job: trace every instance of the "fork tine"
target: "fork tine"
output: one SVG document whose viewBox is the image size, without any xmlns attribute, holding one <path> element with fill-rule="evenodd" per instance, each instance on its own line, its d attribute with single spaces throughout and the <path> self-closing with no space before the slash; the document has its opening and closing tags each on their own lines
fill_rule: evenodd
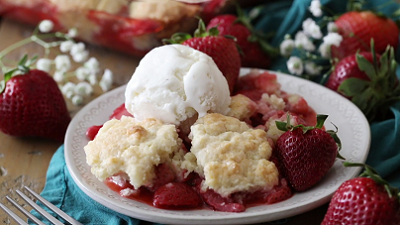
<svg viewBox="0 0 400 225">
<path fill-rule="evenodd" d="M 22 198 L 32 207 L 39 213 L 54 224 L 57 225 L 63 225 L 63 224 L 47 212 L 34 202 L 32 200 L 19 190 L 16 190 L 17 194 Z"/>
<path fill-rule="evenodd" d="M 6 196 L 7 200 L 11 203 L 17 208 L 26 216 L 36 223 L 36 224 L 41 225 L 46 225 L 43 223 L 35 217 L 24 208 L 21 206 L 11 198 L 8 196 Z"/>
<path fill-rule="evenodd" d="M 30 225 L 28 224 L 22 219 L 9 209 L 4 205 L 1 202 L 0 204 L 0 208 L 1 208 L 14 220 L 21 225 Z"/>
<path fill-rule="evenodd" d="M 73 218 L 68 215 L 61 210 L 45 199 L 38 194 L 31 190 L 29 187 L 25 186 L 23 187 L 38 200 L 61 217 L 70 223 L 74 225 L 83 225 L 77 221 Z"/>
</svg>

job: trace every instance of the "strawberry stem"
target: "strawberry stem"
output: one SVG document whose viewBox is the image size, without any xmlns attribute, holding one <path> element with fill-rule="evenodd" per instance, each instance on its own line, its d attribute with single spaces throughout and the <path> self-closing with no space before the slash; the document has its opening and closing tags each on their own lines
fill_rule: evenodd
<svg viewBox="0 0 400 225">
<path fill-rule="evenodd" d="M 305 126 L 301 124 L 294 126 L 290 124 L 290 115 L 291 114 L 287 113 L 287 120 L 286 122 L 280 121 L 275 121 L 275 123 L 278 129 L 282 131 L 291 131 L 295 129 L 299 128 L 303 130 L 303 134 L 310 130 L 317 128 L 317 129 L 321 129 L 323 126 L 325 122 L 328 117 L 328 115 L 320 114 L 317 115 L 317 122 L 315 126 Z M 327 130 L 326 132 L 333 138 L 336 143 L 338 147 L 338 151 L 337 158 L 344 160 L 346 159 L 338 153 L 340 151 L 342 146 L 341 143 L 340 139 L 337 135 L 338 129 L 333 123 L 333 127 L 334 125 L 336 129 L 335 131 L 331 130 Z"/>
<path fill-rule="evenodd" d="M 368 61 L 365 57 L 357 52 L 356 55 L 357 67 L 368 76 L 369 80 L 365 80 L 353 77 L 344 80 L 338 88 L 338 92 L 339 92 L 348 97 L 351 97 L 351 101 L 360 108 L 370 122 L 374 121 L 376 119 L 384 119 L 386 115 L 389 111 L 389 107 L 394 103 L 400 100 L 400 88 L 398 84 L 398 79 L 396 75 L 396 70 L 397 64 L 393 47 L 388 47 L 385 52 L 381 55 L 379 61 L 377 58 L 374 47 L 374 41 L 371 39 L 371 53 L 373 57 L 373 62 Z"/>
<path fill-rule="evenodd" d="M 4 74 L 4 78 L 1 82 L 0 80 L 0 95 L 5 89 L 5 88 L 7 81 L 11 79 L 15 74 L 15 72 L 19 71 L 20 73 L 18 74 L 25 74 L 29 72 L 30 70 L 30 66 L 36 61 L 37 57 L 37 55 L 36 55 L 30 59 L 28 59 L 28 55 L 26 53 L 20 60 L 18 63 L 18 67 L 11 70 L 10 70 Z"/>
<path fill-rule="evenodd" d="M 170 39 L 164 39 L 162 40 L 163 44 L 181 44 L 185 41 L 194 37 L 198 38 L 199 37 L 214 36 L 218 36 L 219 34 L 217 27 L 214 27 L 208 30 L 207 30 L 204 22 L 200 17 L 199 19 L 198 28 L 195 30 L 193 36 L 191 34 L 180 32 L 173 34 Z"/>
</svg>

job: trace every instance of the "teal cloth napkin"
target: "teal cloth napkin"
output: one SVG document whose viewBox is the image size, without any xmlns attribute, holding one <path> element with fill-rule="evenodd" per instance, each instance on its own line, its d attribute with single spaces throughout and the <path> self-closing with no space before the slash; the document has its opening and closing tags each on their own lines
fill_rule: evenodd
<svg viewBox="0 0 400 225">
<path fill-rule="evenodd" d="M 118 213 L 100 204 L 93 200 L 88 196 L 76 185 L 67 168 L 64 156 L 64 146 L 62 145 L 54 154 L 50 162 L 46 177 L 46 183 L 44 189 L 41 193 L 42 196 L 59 208 L 83 224 L 88 225 L 143 225 L 156 224 L 143 221 Z M 32 214 L 39 218 L 44 218 L 33 209 Z M 51 214 L 58 219 L 63 220 L 57 216 L 53 211 L 47 210 Z M 45 209 L 47 208 L 42 205 Z M 36 224 L 32 222 L 31 224 Z M 48 222 L 47 224 L 52 224 Z"/>
<path fill-rule="evenodd" d="M 127 224 L 132 225 L 153 224 L 147 222 L 138 220 L 115 212 L 99 204 L 91 199 L 78 188 L 72 179 L 66 167 L 64 156 L 64 149 L 62 145 L 54 155 L 49 166 L 46 185 L 41 195 L 72 216 L 84 224 Z M 376 168 L 379 173 L 393 185 L 400 188 L 400 103 L 392 106 L 393 118 L 385 121 L 372 123 L 371 128 L 372 139 L 370 152 L 367 161 L 368 164 Z M 289 34 L 294 35 L 301 27 L 302 21 L 311 15 L 308 10 L 311 0 L 297 0 L 293 1 L 283 1 L 272 3 L 266 3 L 257 8 L 261 12 L 254 21 L 255 27 L 266 32 L 273 31 L 277 31 L 271 43 L 277 47 L 282 40 L 285 34 Z M 321 3 L 336 12 L 344 12 L 347 1 L 339 0 L 322 0 Z M 273 63 L 272 70 L 276 70 L 285 71 L 285 59 L 278 59 Z M 390 13 L 399 8 L 391 5 L 382 9 L 386 13 Z M 368 1 L 371 7 L 387 2 L 388 1 L 375 0 L 373 1 Z M 398 68 L 398 76 L 400 73 L 400 68 Z"/>
</svg>

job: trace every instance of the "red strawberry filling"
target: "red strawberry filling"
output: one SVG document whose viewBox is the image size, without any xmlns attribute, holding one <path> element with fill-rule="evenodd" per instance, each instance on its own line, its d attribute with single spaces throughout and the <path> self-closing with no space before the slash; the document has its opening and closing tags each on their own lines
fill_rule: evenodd
<svg viewBox="0 0 400 225">
<path fill-rule="evenodd" d="M 168 164 L 161 164 L 155 167 L 156 178 L 151 184 L 142 186 L 136 191 L 130 183 L 127 175 L 123 173 L 117 174 L 107 179 L 105 183 L 109 188 L 117 192 L 122 196 L 152 205 L 159 208 L 176 209 L 201 208 L 210 208 L 217 211 L 234 212 L 243 212 L 249 207 L 262 204 L 271 204 L 286 200 L 291 197 L 293 193 L 286 179 L 280 175 L 279 183 L 271 189 L 265 190 L 259 190 L 250 192 L 244 191 L 232 193 L 228 197 L 224 197 L 212 189 L 201 189 L 201 184 L 204 178 L 200 177 L 197 173 L 193 172 L 186 176 L 183 176 L 183 172 L 177 170 L 172 166 Z M 316 113 L 301 96 L 286 93 L 280 90 L 280 85 L 277 81 L 276 75 L 265 72 L 260 74 L 256 73 L 251 73 L 247 76 L 241 77 L 236 88 L 236 94 L 240 93 L 245 95 L 251 99 L 244 103 L 247 108 L 256 108 L 251 116 L 245 119 L 251 126 L 264 129 L 268 132 L 271 129 L 269 121 L 276 121 L 274 120 L 286 121 L 286 113 L 290 111 L 292 124 L 303 124 L 307 126 L 315 125 L 316 121 L 315 117 Z M 122 115 L 131 116 L 122 104 L 113 113 L 110 118 L 120 119 Z M 270 159 L 276 166 L 279 170 L 279 160 L 274 154 Z M 97 126 L 89 128 L 92 134 L 88 138 L 94 137 Z M 274 137 L 271 137 L 269 141 L 274 149 Z M 189 148 L 191 143 L 183 143 Z M 250 103 L 251 107 L 247 107 Z"/>
<path fill-rule="evenodd" d="M 124 197 L 152 205 L 159 208 L 173 209 L 204 208 L 210 208 L 217 211 L 232 212 L 242 212 L 249 207 L 264 204 L 271 204 L 286 200 L 292 196 L 292 192 L 286 180 L 282 177 L 279 183 L 272 189 L 267 191 L 263 190 L 251 193 L 245 192 L 232 193 L 229 197 L 223 197 L 212 189 L 208 189 L 205 191 L 200 190 L 200 185 L 203 179 L 199 177 L 196 173 L 191 173 L 186 179 L 179 181 L 171 171 L 166 164 L 162 164 L 156 167 L 157 177 L 151 187 L 143 186 L 136 190 L 129 182 L 128 176 L 124 173 L 119 173 L 106 179 L 104 183 L 112 190 Z"/>
</svg>

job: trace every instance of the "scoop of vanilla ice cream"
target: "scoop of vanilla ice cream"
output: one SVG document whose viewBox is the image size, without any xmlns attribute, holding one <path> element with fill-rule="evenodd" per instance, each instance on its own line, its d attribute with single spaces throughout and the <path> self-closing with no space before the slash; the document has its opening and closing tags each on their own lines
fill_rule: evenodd
<svg viewBox="0 0 400 225">
<path fill-rule="evenodd" d="M 148 118 L 155 118 L 166 123 L 178 125 L 183 121 L 194 116 L 198 113 L 199 118 L 204 116 L 209 112 L 216 112 L 224 115 L 228 113 L 231 98 L 227 81 L 211 57 L 204 53 L 184 45 L 175 44 L 162 46 L 153 49 L 143 57 L 127 85 L 125 93 L 125 105 L 127 110 L 139 121 Z"/>
</svg>

